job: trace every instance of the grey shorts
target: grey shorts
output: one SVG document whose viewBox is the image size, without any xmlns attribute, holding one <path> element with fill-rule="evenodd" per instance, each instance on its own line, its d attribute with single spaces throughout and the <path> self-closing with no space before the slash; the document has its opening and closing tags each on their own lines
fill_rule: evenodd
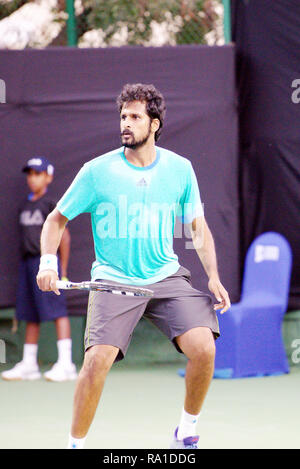
<svg viewBox="0 0 300 469">
<path fill-rule="evenodd" d="M 213 301 L 211 296 L 192 287 L 190 271 L 181 266 L 176 273 L 154 284 L 145 286 L 154 291 L 154 297 L 150 298 L 115 295 L 110 293 L 96 292 L 90 292 L 89 298 L 85 336 L 85 350 L 95 345 L 103 344 L 115 346 L 120 349 L 115 361 L 123 359 L 126 353 L 132 337 L 133 332 L 137 324 L 142 317 L 149 319 L 156 326 L 172 341 L 177 350 L 182 353 L 175 339 L 180 335 L 189 330 L 196 327 L 205 327 L 210 328 L 216 338 L 220 335 L 217 317 L 213 307 Z"/>
</svg>

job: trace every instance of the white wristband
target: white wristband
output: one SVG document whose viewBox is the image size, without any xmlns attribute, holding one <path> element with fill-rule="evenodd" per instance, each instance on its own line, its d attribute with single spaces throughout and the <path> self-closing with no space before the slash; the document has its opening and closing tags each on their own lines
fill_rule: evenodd
<svg viewBox="0 0 300 469">
<path fill-rule="evenodd" d="M 52 270 L 58 273 L 58 263 L 57 256 L 53 254 L 44 254 L 46 255 L 42 255 L 40 259 L 39 272 L 46 270 Z"/>
</svg>

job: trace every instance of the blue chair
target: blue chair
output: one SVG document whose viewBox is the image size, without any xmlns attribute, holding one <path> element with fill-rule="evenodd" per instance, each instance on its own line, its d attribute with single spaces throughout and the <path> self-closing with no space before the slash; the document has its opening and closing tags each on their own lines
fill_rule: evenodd
<svg viewBox="0 0 300 469">
<path fill-rule="evenodd" d="M 280 374 L 289 372 L 288 362 L 282 337 L 282 323 L 284 315 L 287 309 L 292 259 L 292 253 L 289 244 L 282 235 L 272 232 L 267 232 L 257 237 L 252 243 L 246 255 L 244 275 L 240 302 L 232 305 L 230 309 L 222 315 L 218 314 L 221 335 L 216 342 L 215 378 L 234 378 Z"/>
</svg>

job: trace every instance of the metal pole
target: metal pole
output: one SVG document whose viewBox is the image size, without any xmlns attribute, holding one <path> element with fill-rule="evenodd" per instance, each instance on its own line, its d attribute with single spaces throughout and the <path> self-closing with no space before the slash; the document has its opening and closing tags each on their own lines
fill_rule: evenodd
<svg viewBox="0 0 300 469">
<path fill-rule="evenodd" d="M 68 46 L 77 46 L 77 33 L 76 20 L 74 4 L 74 0 L 66 0 L 66 8 L 68 16 L 67 23 L 67 38 Z"/>
<path fill-rule="evenodd" d="M 227 44 L 231 42 L 231 4 L 230 0 L 223 0 L 224 14 L 224 29 L 225 43 Z"/>
</svg>

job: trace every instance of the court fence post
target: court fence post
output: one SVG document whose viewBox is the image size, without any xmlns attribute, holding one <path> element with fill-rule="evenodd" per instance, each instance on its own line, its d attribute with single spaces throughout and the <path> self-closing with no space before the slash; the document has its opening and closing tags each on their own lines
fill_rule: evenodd
<svg viewBox="0 0 300 469">
<path fill-rule="evenodd" d="M 225 43 L 227 44 L 231 42 L 231 1 L 229 0 L 223 0 L 224 14 L 224 31 Z"/>
<path fill-rule="evenodd" d="M 67 24 L 67 38 L 68 46 L 75 47 L 77 46 L 78 39 L 77 36 L 77 29 L 75 11 L 74 4 L 74 0 L 67 0 L 66 3 L 66 10 L 68 15 Z"/>
</svg>

